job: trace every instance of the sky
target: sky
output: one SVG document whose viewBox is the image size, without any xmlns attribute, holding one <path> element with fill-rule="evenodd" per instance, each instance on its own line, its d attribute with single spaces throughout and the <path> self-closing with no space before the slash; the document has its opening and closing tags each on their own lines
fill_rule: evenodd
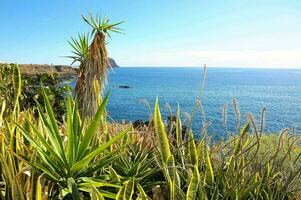
<svg viewBox="0 0 301 200">
<path fill-rule="evenodd" d="M 71 49 L 67 41 L 81 33 L 87 33 L 90 29 L 82 20 L 81 15 L 94 14 L 98 13 L 108 16 L 112 22 L 125 21 L 121 26 L 124 34 L 112 34 L 112 39 L 108 39 L 108 46 L 109 55 L 121 66 L 137 67 L 156 66 L 182 66 L 199 67 L 206 63 L 209 67 L 252 67 L 275 68 L 301 68 L 301 0 L 295 0 L 161 0 L 47 0 L 32 0 L 28 1 L 12 0 L 0 0 L 0 61 L 5 62 L 47 64 L 71 64 L 72 60 L 65 57 L 71 55 Z"/>
</svg>

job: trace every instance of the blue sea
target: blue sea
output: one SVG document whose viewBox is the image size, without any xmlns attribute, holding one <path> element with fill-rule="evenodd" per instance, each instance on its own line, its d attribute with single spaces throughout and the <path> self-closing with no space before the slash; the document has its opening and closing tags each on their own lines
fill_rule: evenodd
<svg viewBox="0 0 301 200">
<path fill-rule="evenodd" d="M 265 116 L 265 132 L 271 132 L 276 133 L 280 131 L 284 128 L 294 128 L 300 131 L 301 123 L 301 70 L 267 69 L 251 69 L 207 68 L 206 73 L 206 81 L 201 98 L 203 109 L 205 113 L 205 122 L 210 126 L 209 130 L 213 133 L 221 133 L 224 127 L 223 122 L 223 108 L 226 104 L 228 109 L 227 126 L 229 130 L 235 130 L 236 124 L 236 119 L 233 107 L 233 99 L 237 100 L 240 109 L 242 125 L 245 121 L 247 114 L 252 114 L 259 125 L 262 108 L 268 109 Z M 158 97 L 163 117 L 166 119 L 168 113 L 166 107 L 168 103 L 174 114 L 179 103 L 184 121 L 186 113 L 191 114 L 202 83 L 203 68 L 176 68 L 142 67 L 140 68 L 122 67 L 116 68 L 109 73 L 107 88 L 111 88 L 111 94 L 107 109 L 112 120 L 119 121 L 134 121 L 138 119 L 147 120 L 152 113 L 156 97 Z M 198 109 L 193 122 L 193 128 L 196 135 L 200 130 L 203 123 L 202 117 Z M 140 101 L 146 101 L 150 104 L 151 110 Z M 129 86 L 129 89 L 119 88 L 121 86 Z"/>
</svg>

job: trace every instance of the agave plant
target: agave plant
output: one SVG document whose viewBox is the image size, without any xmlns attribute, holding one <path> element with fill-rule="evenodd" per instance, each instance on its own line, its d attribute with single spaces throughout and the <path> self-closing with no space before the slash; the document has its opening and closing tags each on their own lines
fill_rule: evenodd
<svg viewBox="0 0 301 200">
<path fill-rule="evenodd" d="M 128 187 L 129 183 L 133 185 L 133 194 L 131 195 L 134 200 L 138 196 L 143 196 L 142 200 L 147 197 L 148 200 L 148 195 L 151 196 L 151 192 L 153 188 L 164 183 L 161 178 L 162 178 L 161 171 L 156 165 L 154 155 L 155 151 L 154 147 L 150 148 L 146 148 L 143 144 L 145 144 L 144 141 L 139 142 L 133 141 L 128 143 L 127 150 L 124 156 L 120 157 L 115 161 L 110 170 L 112 177 L 113 177 L 120 182 L 123 183 L 123 187 Z M 125 191 L 120 190 L 119 194 L 122 193 L 127 193 Z"/>
<path fill-rule="evenodd" d="M 80 62 L 79 69 L 79 74 L 76 86 L 76 93 L 77 93 L 80 111 L 82 116 L 87 116 L 92 117 L 96 113 L 97 107 L 97 97 L 98 93 L 101 93 L 103 89 L 106 82 L 107 74 L 109 67 L 110 67 L 109 62 L 108 54 L 106 46 L 106 36 L 110 37 L 110 32 L 114 32 L 119 33 L 121 29 L 117 27 L 123 22 L 113 23 L 109 23 L 109 18 L 105 17 L 103 19 L 97 15 L 96 18 L 89 14 L 89 17 L 82 16 L 84 21 L 92 28 L 92 41 L 89 45 L 88 37 L 84 35 L 80 35 L 78 40 L 73 39 L 69 42 L 73 49 L 74 56 L 70 57 L 74 59 L 74 62 Z M 97 90 L 95 90 L 95 82 L 98 82 L 99 86 Z"/>
<path fill-rule="evenodd" d="M 44 175 L 42 176 L 55 185 L 52 189 L 52 195 L 59 195 L 60 199 L 67 195 L 72 195 L 73 199 L 80 199 L 83 194 L 97 194 L 99 198 L 108 197 L 114 197 L 114 193 L 106 192 L 102 192 L 98 189 L 102 187 L 110 187 L 117 188 L 120 186 L 112 184 L 107 180 L 92 176 L 111 162 L 120 156 L 120 154 L 115 154 L 106 150 L 118 140 L 124 137 L 127 133 L 126 131 L 117 135 L 106 142 L 101 144 L 95 142 L 95 132 L 98 130 L 105 107 L 108 99 L 108 94 L 104 99 L 92 120 L 88 123 L 84 123 L 80 117 L 76 101 L 73 101 L 70 92 L 67 99 L 67 116 L 66 129 L 60 129 L 49 102 L 47 95 L 43 92 L 45 104 L 45 114 L 42 107 L 38 104 L 39 118 L 41 122 L 40 127 L 35 125 L 28 119 L 28 124 L 32 131 L 28 131 L 22 126 L 18 124 L 18 126 L 27 140 L 29 141 L 36 153 L 35 161 L 31 160 L 25 155 L 19 154 L 18 157 L 24 160 L 36 171 Z M 53 198 L 58 198 L 58 196 L 53 196 Z"/>
</svg>

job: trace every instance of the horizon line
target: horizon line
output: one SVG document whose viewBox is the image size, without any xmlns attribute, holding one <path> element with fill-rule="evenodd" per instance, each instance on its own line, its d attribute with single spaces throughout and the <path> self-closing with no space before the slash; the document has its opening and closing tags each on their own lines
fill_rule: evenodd
<svg viewBox="0 0 301 200">
<path fill-rule="evenodd" d="M 211 66 L 207 64 L 206 67 L 207 68 L 227 68 L 234 69 L 232 68 L 239 69 L 300 69 L 301 71 L 301 66 L 297 66 L 279 67 L 261 66 Z M 158 65 L 133 66 L 126 65 L 128 66 L 119 66 L 119 68 L 202 68 L 205 66 L 179 66 L 169 65 L 171 66 L 165 65 L 160 66 Z"/>
<path fill-rule="evenodd" d="M 206 68 L 221 68 L 240 69 L 300 69 L 301 71 L 301 66 L 286 66 L 288 67 L 280 66 L 227 66 L 211 66 L 207 64 L 206 63 Z M 182 66 L 172 65 L 125 65 L 125 66 L 116 64 L 119 66 L 116 68 L 203 68 L 204 66 L 204 64 L 199 66 L 192 66 L 186 65 Z M 78 67 L 79 66 L 63 63 L 65 64 L 46 63 L 24 63 L 12 62 L 0 61 L 0 64 L 9 64 L 28 65 L 41 65 L 66 66 L 70 66 L 74 68 Z"/>
</svg>

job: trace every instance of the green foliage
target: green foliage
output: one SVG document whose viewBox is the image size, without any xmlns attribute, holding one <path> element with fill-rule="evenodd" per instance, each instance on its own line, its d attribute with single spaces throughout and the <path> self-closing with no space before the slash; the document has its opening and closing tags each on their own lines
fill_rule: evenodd
<svg viewBox="0 0 301 200">
<path fill-rule="evenodd" d="M 110 37 L 110 32 L 121 33 L 121 28 L 118 26 L 124 22 L 110 23 L 110 22 L 109 18 L 105 16 L 106 17 L 101 18 L 101 16 L 97 14 L 96 17 L 94 17 L 90 14 L 88 17 L 82 16 L 83 20 L 92 28 L 92 35 L 93 35 L 98 32 L 104 33 L 106 35 Z"/>
<path fill-rule="evenodd" d="M 162 127 L 163 122 L 161 118 L 158 106 L 158 102 L 156 102 L 155 107 L 154 121 L 156 134 L 161 137 L 157 137 L 158 149 L 163 165 L 166 183 L 165 187 L 170 191 L 169 199 L 183 199 L 182 194 L 186 194 L 186 199 L 289 199 L 293 199 L 296 191 L 300 189 L 299 179 L 301 171 L 300 163 L 301 149 L 297 143 L 299 136 L 287 136 L 284 131 L 278 136 L 263 136 L 257 132 L 253 121 L 250 119 L 242 129 L 238 135 L 224 142 L 211 143 L 211 141 L 205 134 L 200 141 L 195 141 L 191 130 L 188 141 L 182 144 L 181 148 L 184 148 L 184 154 L 172 154 L 165 149 L 175 149 L 175 152 L 180 152 L 174 143 L 169 142 L 169 144 L 162 142 L 163 138 L 168 138 L 167 133 L 158 127 Z M 170 155 L 168 170 L 165 169 L 164 163 L 167 155 Z M 181 179 L 181 184 L 175 184 L 177 182 L 177 173 Z M 266 149 L 269 143 L 273 143 L 272 148 Z M 274 138 L 270 142 L 268 139 L 270 137 Z M 265 146 L 264 150 L 261 146 Z"/>
<path fill-rule="evenodd" d="M 163 163 L 167 164 L 167 162 L 171 155 L 169 143 L 167 134 L 166 133 L 164 124 L 162 120 L 160 110 L 158 104 L 158 99 L 156 99 L 154 115 L 154 123 L 156 134 L 158 139 L 157 139 L 159 146 L 159 152 L 160 152 Z"/>
<path fill-rule="evenodd" d="M 0 65 L 0 106 L 5 101 L 7 109 L 5 110 L 13 109 L 15 104 L 15 100 L 18 99 L 19 103 L 19 107 L 23 110 L 30 109 L 36 107 L 35 101 L 37 101 L 44 106 L 42 90 L 44 89 L 47 95 L 56 116 L 62 122 L 62 118 L 65 114 L 66 107 L 65 106 L 65 99 L 67 91 L 67 86 L 61 84 L 61 79 L 60 81 L 56 74 L 46 74 L 31 76 L 25 76 L 21 77 L 20 71 L 18 66 L 14 64 L 8 65 Z M 21 92 L 18 95 L 18 89 Z M 41 86 L 42 83 L 44 87 Z"/>
<path fill-rule="evenodd" d="M 72 53 L 75 55 L 71 56 L 66 56 L 74 60 L 72 64 L 76 62 L 85 63 L 89 58 L 89 45 L 88 36 L 87 36 L 83 34 L 79 34 L 78 37 L 78 39 L 72 38 L 71 37 L 71 41 L 68 41 L 68 42 L 73 49 Z"/>
<path fill-rule="evenodd" d="M 113 158 L 113 156 L 118 156 L 106 151 L 107 148 L 121 138 L 128 132 L 121 133 L 97 147 L 93 141 L 95 137 L 95 133 L 101 123 L 101 119 L 108 99 L 108 94 L 105 98 L 94 117 L 88 124 L 83 123 L 79 116 L 79 113 L 74 101 L 73 102 L 70 93 L 67 102 L 67 142 L 64 142 L 61 136 L 66 134 L 64 132 L 60 131 L 48 98 L 44 91 L 43 95 L 45 103 L 45 113 L 44 115 L 42 107 L 38 104 L 39 117 L 41 120 L 41 127 L 40 129 L 28 120 L 28 125 L 32 128 L 33 132 L 31 133 L 26 130 L 20 125 L 18 125 L 26 139 L 30 142 L 34 149 L 37 153 L 36 160 L 33 162 L 22 155 L 18 155 L 21 157 L 34 169 L 45 176 L 49 180 L 53 181 L 59 186 L 61 197 L 71 193 L 74 199 L 82 192 L 92 192 L 94 188 L 100 185 L 104 187 L 119 187 L 109 183 L 105 179 L 96 178 L 92 179 L 90 175 L 96 173 L 109 163 L 104 164 L 104 160 L 100 159 L 96 159 L 101 155 L 106 156 L 107 159 Z"/>
<path fill-rule="evenodd" d="M 20 71 L 18 67 L 14 65 L 1 65 L 0 63 L 0 105 L 2 105 L 4 101 L 6 104 L 5 106 L 13 110 L 17 103 L 16 101 L 19 101 L 19 97 L 20 97 L 22 83 L 21 80 L 21 76 Z M 5 112 L 4 115 L 6 114 Z"/>
<path fill-rule="evenodd" d="M 107 125 L 105 109 L 109 95 L 98 99 L 98 108 L 96 114 L 89 120 L 80 117 L 77 100 L 72 97 L 70 90 L 65 100 L 66 108 L 66 116 L 62 121 L 57 117 L 47 91 L 42 89 L 41 94 L 42 104 L 37 99 L 34 108 L 21 108 L 22 94 L 21 79 L 17 68 L 11 77 L 1 84 L 9 84 L 13 85 L 14 97 L 1 99 L 0 122 L 0 199 L 120 199 L 124 200 L 135 199 L 146 200 L 153 199 L 186 200 L 201 199 L 298 199 L 300 188 L 301 158 L 300 136 L 289 134 L 289 130 L 285 129 L 279 134 L 265 134 L 257 131 L 253 118 L 247 118 L 246 123 L 238 133 L 224 141 L 214 141 L 210 138 L 210 134 L 206 129 L 199 141 L 195 139 L 192 130 L 187 131 L 187 136 L 183 137 L 180 109 L 178 107 L 175 131 L 166 129 L 160 111 L 158 99 L 156 100 L 153 118 L 154 126 L 137 131 L 132 129 L 122 128 L 121 133 L 114 128 L 115 124 Z"/>
</svg>

